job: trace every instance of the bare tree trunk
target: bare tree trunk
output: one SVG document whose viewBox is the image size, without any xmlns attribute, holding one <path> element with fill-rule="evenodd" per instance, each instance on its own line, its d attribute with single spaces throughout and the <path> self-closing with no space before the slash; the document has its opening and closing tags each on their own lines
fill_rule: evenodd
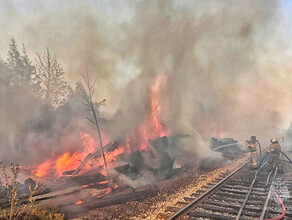
<svg viewBox="0 0 292 220">
<path fill-rule="evenodd" d="M 95 82 L 91 83 L 90 82 L 89 76 L 87 71 L 86 75 L 82 74 L 81 74 L 87 87 L 88 91 L 87 97 L 82 97 L 85 99 L 86 103 L 84 103 L 89 109 L 91 112 L 93 116 L 94 120 L 88 119 L 87 117 L 87 121 L 88 120 L 94 124 L 95 124 L 96 128 L 98 133 L 100 146 L 102 155 L 104 161 L 105 169 L 108 170 L 107 164 L 103 148 L 103 144 L 101 134 L 97 116 L 95 107 L 93 101 L 92 101 L 95 90 L 94 88 Z M 98 104 L 105 102 L 105 100 L 104 100 Z"/>
<path fill-rule="evenodd" d="M 104 152 L 103 147 L 102 139 L 100 130 L 99 125 L 96 114 L 95 109 L 92 110 L 95 122 L 96 127 L 98 132 L 100 145 L 103 158 L 106 170 L 108 170 L 107 164 Z"/>
</svg>

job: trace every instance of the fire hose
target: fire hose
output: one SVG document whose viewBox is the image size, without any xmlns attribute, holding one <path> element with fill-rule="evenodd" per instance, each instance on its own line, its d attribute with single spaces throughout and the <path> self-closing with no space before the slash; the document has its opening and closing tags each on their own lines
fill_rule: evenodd
<svg viewBox="0 0 292 220">
<path fill-rule="evenodd" d="M 237 145 L 241 145 L 246 141 L 239 141 L 241 142 L 227 144 L 219 146 L 219 147 L 212 149 L 215 151 L 216 151 L 223 148 L 227 147 L 231 147 L 232 146 L 233 147 Z M 260 152 L 260 158 L 261 156 L 262 151 L 260 142 L 257 140 L 256 141 L 258 144 Z"/>
<path fill-rule="evenodd" d="M 260 159 L 261 157 L 262 150 L 260 142 L 257 140 L 255 141 L 258 143 L 260 152 Z"/>
<path fill-rule="evenodd" d="M 276 189 L 272 188 L 273 192 L 275 195 L 280 204 L 281 204 L 282 208 L 282 212 L 280 216 L 274 218 L 264 219 L 265 220 L 282 220 L 285 216 L 286 213 L 286 209 L 284 204 L 282 200 L 278 194 L 275 190 Z M 276 150 L 280 153 L 286 157 L 291 164 L 292 164 L 292 162 L 290 158 L 283 152 L 280 150 Z"/>
<path fill-rule="evenodd" d="M 242 142 L 233 143 L 222 145 L 218 147 L 213 149 L 215 151 L 216 151 L 223 148 L 228 147 L 232 147 L 230 146 L 235 147 L 237 145 L 241 145 L 245 142 L 244 141 L 240 141 Z"/>
<path fill-rule="evenodd" d="M 292 164 L 292 160 L 283 152 L 281 150 L 277 150 L 277 151 L 286 157 L 291 164 Z M 259 164 L 259 167 L 261 165 L 263 161 L 269 153 L 267 151 L 265 155 L 263 158 L 262 158 Z"/>
<path fill-rule="evenodd" d="M 290 158 L 283 152 L 280 150 L 278 150 L 281 154 L 285 156 L 292 165 L 292 162 Z"/>
<path fill-rule="evenodd" d="M 280 216 L 274 218 L 264 219 L 265 220 L 282 220 L 284 217 L 286 213 L 286 209 L 284 204 L 282 200 L 278 194 L 273 187 L 272 191 L 273 189 L 273 192 L 280 203 L 282 207 L 282 212 Z"/>
</svg>

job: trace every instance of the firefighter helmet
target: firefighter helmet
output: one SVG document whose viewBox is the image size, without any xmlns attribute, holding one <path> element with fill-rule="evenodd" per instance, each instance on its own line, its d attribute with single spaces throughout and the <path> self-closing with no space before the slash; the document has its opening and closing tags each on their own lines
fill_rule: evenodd
<svg viewBox="0 0 292 220">
<path fill-rule="evenodd" d="M 270 142 L 271 140 L 271 143 L 276 143 L 277 142 L 277 138 L 271 138 Z"/>
<path fill-rule="evenodd" d="M 256 136 L 252 136 L 249 138 L 253 141 L 256 141 Z"/>
</svg>

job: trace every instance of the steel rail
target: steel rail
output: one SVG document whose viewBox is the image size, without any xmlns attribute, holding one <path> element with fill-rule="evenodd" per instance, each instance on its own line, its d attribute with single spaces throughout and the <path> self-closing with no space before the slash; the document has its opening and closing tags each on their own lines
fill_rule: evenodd
<svg viewBox="0 0 292 220">
<path fill-rule="evenodd" d="M 268 217 L 269 211 L 268 207 L 270 206 L 271 202 L 271 197 L 273 188 L 273 184 L 276 177 L 278 171 L 278 167 L 276 167 L 274 175 L 272 181 L 271 186 L 270 186 L 268 195 L 263 208 L 260 218 L 260 220 L 262 220 Z M 279 157 L 282 158 L 282 155 Z"/>
<path fill-rule="evenodd" d="M 267 216 L 269 211 L 268 208 L 270 204 L 271 200 L 272 191 L 273 183 L 277 173 L 278 169 L 277 166 L 273 177 L 272 183 L 270 187 L 268 195 L 263 208 L 260 218 L 260 220 L 263 220 Z"/>
<path fill-rule="evenodd" d="M 266 185 L 267 186 L 269 182 L 271 174 L 273 173 L 274 169 L 272 169 L 267 178 Z"/>
<path fill-rule="evenodd" d="M 267 160 L 257 171 L 255 174 L 255 176 L 249 188 L 249 190 L 242 204 L 240 209 L 237 214 L 236 219 L 237 220 L 239 220 L 242 214 L 244 208 L 247 202 L 252 190 L 255 183 L 257 179 L 259 171 L 267 164 Z"/>
<path fill-rule="evenodd" d="M 211 195 L 221 186 L 228 180 L 237 173 L 243 168 L 251 161 L 249 160 L 246 162 L 240 167 L 234 171 L 218 183 L 209 190 L 204 193 L 197 198 L 185 207 L 177 212 L 172 216 L 168 219 L 171 220 L 176 220 L 180 219 L 185 215 L 189 213 L 193 208 L 195 206 L 202 202 L 202 201 L 206 199 Z"/>
</svg>

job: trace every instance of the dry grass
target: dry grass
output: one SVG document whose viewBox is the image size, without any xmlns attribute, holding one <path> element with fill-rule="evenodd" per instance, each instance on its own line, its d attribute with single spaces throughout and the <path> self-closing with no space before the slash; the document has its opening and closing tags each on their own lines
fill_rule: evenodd
<svg viewBox="0 0 292 220">
<path fill-rule="evenodd" d="M 27 203 L 21 203 L 19 199 L 17 188 L 17 178 L 20 172 L 18 164 L 10 164 L 10 172 L 7 172 L 7 169 L 3 162 L 0 162 L 0 168 L 1 174 L 4 180 L 4 184 L 6 188 L 7 196 L 9 203 L 8 208 L 4 208 L 0 209 L 0 218 L 4 220 L 64 220 L 64 214 L 57 213 L 53 210 L 49 210 L 39 209 L 34 200 L 33 197 L 37 188 L 38 188 L 38 182 L 33 188 L 29 183 L 29 197 Z"/>
</svg>

